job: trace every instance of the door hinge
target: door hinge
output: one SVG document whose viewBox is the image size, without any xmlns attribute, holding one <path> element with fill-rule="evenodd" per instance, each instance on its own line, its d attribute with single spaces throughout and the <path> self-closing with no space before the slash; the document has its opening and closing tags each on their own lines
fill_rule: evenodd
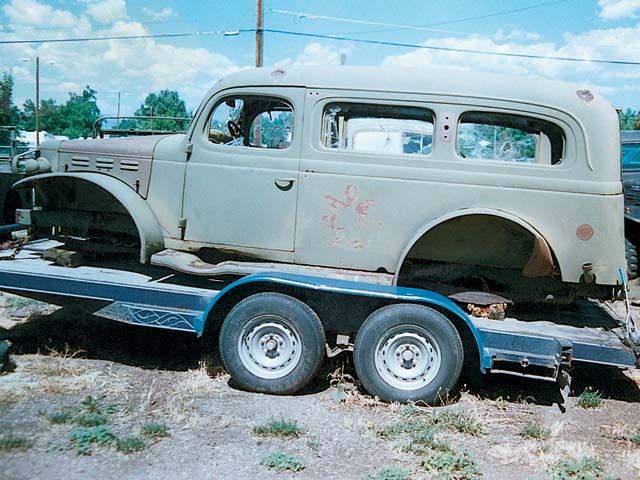
<svg viewBox="0 0 640 480">
<path fill-rule="evenodd" d="M 193 144 L 190 142 L 186 142 L 185 147 L 185 152 L 187 156 L 187 160 L 189 160 L 191 153 L 192 155 L 193 148 Z"/>
<path fill-rule="evenodd" d="M 187 219 L 185 218 L 180 218 L 178 223 L 178 227 L 181 233 L 181 240 L 183 240 L 185 239 L 185 235 L 187 224 Z"/>
</svg>

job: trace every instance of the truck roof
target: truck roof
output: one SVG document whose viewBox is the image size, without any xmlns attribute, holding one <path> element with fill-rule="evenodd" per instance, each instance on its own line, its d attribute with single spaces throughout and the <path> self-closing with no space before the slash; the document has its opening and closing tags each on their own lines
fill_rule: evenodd
<svg viewBox="0 0 640 480">
<path fill-rule="evenodd" d="M 243 70 L 224 77 L 215 85 L 214 90 L 244 86 L 299 86 L 309 88 L 382 91 L 424 94 L 436 94 L 472 98 L 485 98 L 523 102 L 552 107 L 570 112 L 588 107 L 592 111 L 599 108 L 612 109 L 611 105 L 587 86 L 534 77 L 519 77 L 467 71 L 432 68 L 421 68 L 346 66 L 303 67 L 298 66 L 290 67 L 267 67 Z M 591 92 L 593 98 L 583 95 L 585 91 Z"/>
</svg>

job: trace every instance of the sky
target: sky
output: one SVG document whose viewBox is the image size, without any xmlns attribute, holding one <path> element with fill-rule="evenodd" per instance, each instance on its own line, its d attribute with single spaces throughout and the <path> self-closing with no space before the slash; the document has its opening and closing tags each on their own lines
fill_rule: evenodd
<svg viewBox="0 0 640 480">
<path fill-rule="evenodd" d="M 325 0 L 318 2 L 295 0 L 264 0 L 265 28 L 346 37 L 348 41 L 264 33 L 264 66 L 339 64 L 343 53 L 349 65 L 372 65 L 433 67 L 541 77 L 574 82 L 605 95 L 615 107 L 640 110 L 640 65 L 618 65 L 504 57 L 360 43 L 357 39 L 485 51 L 640 62 L 640 0 Z M 15 81 L 14 102 L 19 105 L 35 95 L 35 57 L 41 57 L 41 98 L 54 98 L 63 103 L 70 91 L 80 93 L 86 84 L 98 91 L 98 105 L 105 116 L 117 113 L 117 92 L 121 92 L 121 114 L 131 116 L 149 92 L 170 89 L 178 91 L 190 110 L 195 110 L 209 88 L 222 76 L 255 65 L 255 35 L 251 32 L 228 36 L 217 34 L 188 37 L 60 43 L 0 44 L 0 71 L 11 71 Z M 256 0 L 0 0 L 0 41 L 27 40 L 241 30 L 255 28 Z M 401 28 L 380 23 L 421 28 Z"/>
</svg>

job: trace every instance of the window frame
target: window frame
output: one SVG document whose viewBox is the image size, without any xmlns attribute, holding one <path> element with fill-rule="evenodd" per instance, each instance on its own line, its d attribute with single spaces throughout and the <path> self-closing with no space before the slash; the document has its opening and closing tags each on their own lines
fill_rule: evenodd
<svg viewBox="0 0 640 480">
<path fill-rule="evenodd" d="M 314 135 L 317 140 L 317 144 L 321 151 L 343 154 L 364 156 L 389 157 L 408 158 L 418 160 L 426 159 L 432 157 L 436 141 L 436 133 L 437 119 L 435 110 L 422 105 L 409 104 L 393 100 L 385 101 L 378 99 L 352 97 L 350 98 L 326 98 L 322 104 L 320 110 L 319 132 Z M 431 114 L 431 124 L 433 129 L 432 134 L 431 149 L 428 154 L 418 153 L 401 153 L 385 152 L 367 151 L 352 149 L 327 147 L 324 142 L 325 112 L 329 106 L 340 104 L 367 105 L 386 108 L 400 108 L 422 110 Z M 368 118 L 389 118 L 393 119 L 393 117 L 365 117 Z M 413 119 L 403 119 L 406 120 L 415 120 Z"/>
<path fill-rule="evenodd" d="M 247 149 L 254 151 L 277 151 L 284 152 L 288 151 L 294 146 L 296 139 L 296 111 L 295 102 L 291 99 L 283 95 L 275 95 L 270 93 L 260 92 L 241 92 L 243 91 L 227 92 L 221 91 L 219 96 L 212 99 L 212 106 L 206 110 L 208 113 L 204 116 L 205 120 L 202 127 L 201 136 L 206 144 L 215 148 L 222 147 L 231 147 Z M 254 145 L 246 145 L 243 143 L 240 145 L 229 145 L 225 143 L 214 143 L 209 138 L 209 133 L 211 124 L 211 120 L 217 108 L 229 99 L 243 99 L 247 97 L 268 97 L 288 104 L 291 109 L 292 117 L 292 129 L 291 140 L 286 148 L 276 148 L 262 147 Z M 264 111 L 252 118 L 251 123 L 259 116 Z"/>
<path fill-rule="evenodd" d="M 522 168 L 565 168 L 569 151 L 568 146 L 568 142 L 567 127 L 557 119 L 552 119 L 538 115 L 533 112 L 526 112 L 481 106 L 477 108 L 467 108 L 458 112 L 455 119 L 455 138 L 451 143 L 452 151 L 456 160 L 472 164 L 515 166 Z M 481 158 L 473 157 L 463 157 L 459 151 L 460 127 L 463 117 L 468 114 L 484 114 L 482 113 L 510 116 L 522 117 L 537 120 L 551 124 L 559 129 L 562 134 L 562 154 L 558 162 L 554 163 L 541 163 L 537 162 L 540 145 L 540 138 L 535 137 L 533 134 L 536 147 L 534 162 L 523 162 Z M 481 124 L 474 122 L 469 122 L 476 125 L 491 125 L 489 124 Z M 500 128 L 508 128 L 517 129 L 517 127 L 507 127 L 503 126 Z"/>
</svg>

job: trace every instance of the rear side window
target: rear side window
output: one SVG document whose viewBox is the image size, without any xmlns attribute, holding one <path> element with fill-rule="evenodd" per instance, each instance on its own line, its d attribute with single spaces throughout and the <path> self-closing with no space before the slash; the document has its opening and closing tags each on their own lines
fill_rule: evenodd
<svg viewBox="0 0 640 480">
<path fill-rule="evenodd" d="M 321 139 L 323 146 L 327 148 L 375 154 L 390 154 L 429 155 L 432 149 L 434 118 L 434 113 L 427 109 L 414 107 L 352 103 L 331 103 L 326 105 L 323 112 L 322 133 Z"/>
<path fill-rule="evenodd" d="M 456 148 L 459 155 L 463 158 L 521 163 L 554 165 L 560 163 L 564 154 L 564 134 L 560 127 L 550 122 L 533 117 L 491 112 L 467 112 L 461 116 L 459 122 Z"/>
</svg>

